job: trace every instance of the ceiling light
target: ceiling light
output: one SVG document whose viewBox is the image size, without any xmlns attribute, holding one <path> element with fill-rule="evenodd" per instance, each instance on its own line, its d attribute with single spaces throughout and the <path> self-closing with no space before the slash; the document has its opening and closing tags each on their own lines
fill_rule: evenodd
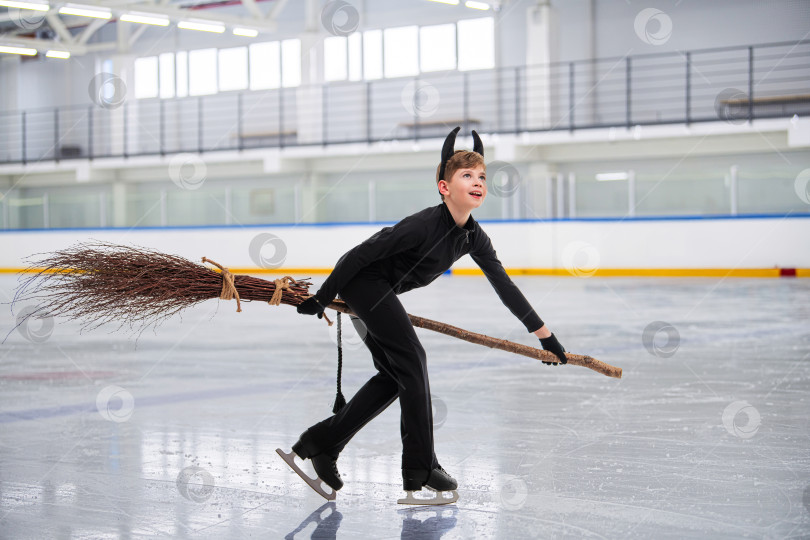
<svg viewBox="0 0 810 540">
<path fill-rule="evenodd" d="M 214 22 L 210 23 L 187 21 L 180 21 L 177 25 L 178 28 L 185 29 L 219 33 L 223 33 L 226 27 L 221 23 Z"/>
<path fill-rule="evenodd" d="M 46 52 L 46 57 L 51 58 L 67 59 L 70 58 L 70 53 L 67 51 L 54 50 L 50 50 Z"/>
<path fill-rule="evenodd" d="M 235 35 L 249 37 L 254 37 L 258 36 L 258 31 L 254 29 L 242 28 L 237 27 L 233 29 L 233 34 Z"/>
<path fill-rule="evenodd" d="M 440 3 L 452 5 L 457 5 L 459 4 L 459 0 L 431 0 L 429 1 Z"/>
<path fill-rule="evenodd" d="M 475 1 L 471 0 L 465 1 L 465 7 L 481 10 L 488 10 L 490 7 L 490 5 L 484 2 Z"/>
<path fill-rule="evenodd" d="M 609 173 L 596 173 L 595 177 L 597 181 L 610 181 L 627 180 L 629 175 L 625 172 L 611 172 Z"/>
<path fill-rule="evenodd" d="M 13 47 L 5 46 L 0 46 L 0 53 L 17 54 L 24 55 L 33 56 L 37 54 L 37 50 L 32 48 Z"/>
<path fill-rule="evenodd" d="M 47 3 L 39 3 L 19 1 L 10 1 L 0 0 L 0 6 L 11 8 L 27 9 L 31 10 L 42 11 L 49 11 L 50 7 Z"/>
<path fill-rule="evenodd" d="M 131 12 L 121 15 L 119 19 L 120 21 L 137 23 L 164 26 L 169 26 L 169 19 L 156 15 Z"/>
<path fill-rule="evenodd" d="M 110 10 L 99 9 L 91 6 L 87 6 L 72 4 L 67 4 L 59 9 L 59 14 L 67 15 L 71 15 L 104 19 L 110 19 L 112 15 Z"/>
</svg>

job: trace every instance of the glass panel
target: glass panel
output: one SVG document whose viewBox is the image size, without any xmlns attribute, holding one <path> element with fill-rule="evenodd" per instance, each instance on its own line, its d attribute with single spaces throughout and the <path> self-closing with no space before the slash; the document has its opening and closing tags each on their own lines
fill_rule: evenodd
<svg viewBox="0 0 810 540">
<path fill-rule="evenodd" d="M 250 54 L 250 89 L 254 90 L 279 88 L 281 75 L 280 66 L 280 43 L 276 41 L 274 42 L 268 42 L 251 44 L 249 48 Z"/>
<path fill-rule="evenodd" d="M 146 57 L 144 58 L 137 58 L 134 63 L 135 97 L 139 99 L 144 98 L 153 98 L 158 96 L 158 57 Z"/>
<path fill-rule="evenodd" d="M 177 52 L 175 56 L 176 64 L 176 91 L 177 97 L 186 97 L 188 94 L 188 53 L 184 51 L 180 52 Z"/>
<path fill-rule="evenodd" d="M 225 195 L 223 189 L 210 188 L 206 186 L 195 190 L 167 189 L 167 210 L 166 214 L 168 226 L 203 225 L 221 225 L 226 223 Z"/>
<path fill-rule="evenodd" d="M 217 92 L 217 50 L 212 48 L 210 49 L 195 50 L 189 52 L 189 82 L 190 96 L 213 94 Z"/>
<path fill-rule="evenodd" d="M 666 175 L 666 171 L 656 174 L 636 174 L 636 215 L 709 215 L 728 214 L 730 210 L 730 198 L 726 180 L 723 176 L 715 177 L 698 174 L 684 176 Z"/>
<path fill-rule="evenodd" d="M 362 71 L 362 36 L 359 32 L 355 32 L 348 37 L 349 74 L 349 80 L 354 81 L 362 80 L 363 76 Z"/>
<path fill-rule="evenodd" d="M 281 45 L 282 59 L 282 85 L 285 87 L 296 87 L 301 85 L 301 43 L 299 39 L 290 39 L 282 41 Z"/>
<path fill-rule="evenodd" d="M 738 156 L 733 159 L 738 168 L 737 176 L 738 182 L 738 213 L 810 213 L 810 184 L 807 180 L 810 176 L 810 152 L 799 151 L 774 154 Z"/>
<path fill-rule="evenodd" d="M 160 82 L 160 98 L 172 98 L 175 94 L 175 64 L 174 53 L 164 53 L 159 56 Z"/>
<path fill-rule="evenodd" d="M 265 181 L 260 185 L 234 187 L 231 194 L 233 222 L 243 224 L 282 223 L 295 223 L 295 182 L 273 182 L 269 187 Z"/>
<path fill-rule="evenodd" d="M 599 181 L 592 175 L 577 175 L 575 183 L 576 217 L 619 217 L 626 216 L 628 211 L 628 180 Z M 565 180 L 567 185 L 568 179 L 566 175 Z"/>
<path fill-rule="evenodd" d="M 237 47 L 219 50 L 219 91 L 242 90 L 248 88 L 248 51 L 246 47 Z"/>
<path fill-rule="evenodd" d="M 382 78 L 382 69 L 383 65 L 382 50 L 382 30 L 371 30 L 363 33 L 364 74 L 365 79 L 370 80 L 378 79 Z"/>
<path fill-rule="evenodd" d="M 49 191 L 49 228 L 76 228 L 97 227 L 101 225 L 101 213 L 99 193 L 95 192 L 76 194 L 71 193 L 66 190 Z"/>
<path fill-rule="evenodd" d="M 42 195 L 36 196 L 29 196 L 25 194 L 17 194 L 9 196 L 7 205 L 9 216 L 9 228 L 16 229 L 44 228 L 44 199 Z"/>
<path fill-rule="evenodd" d="M 324 77 L 326 81 L 331 81 L 346 80 L 348 71 L 347 60 L 347 40 L 345 37 L 336 36 L 324 38 Z"/>
<path fill-rule="evenodd" d="M 446 70 L 451 70 L 456 68 L 456 29 L 454 24 L 445 24 L 441 25 L 429 26 L 420 28 L 420 67 L 423 72 Z"/>
<path fill-rule="evenodd" d="M 458 70 L 486 69 L 494 67 L 494 18 L 482 18 L 458 21 Z"/>
<path fill-rule="evenodd" d="M 127 194 L 126 203 L 126 226 L 135 227 L 161 226 L 160 191 L 146 191 L 140 193 L 136 192 Z"/>
<path fill-rule="evenodd" d="M 320 183 L 314 190 L 314 200 L 318 202 L 316 206 L 307 217 L 316 222 L 367 222 L 369 218 L 368 191 L 368 181 L 362 178 L 358 179 L 336 175 Z"/>
<path fill-rule="evenodd" d="M 385 78 L 418 75 L 418 27 L 414 26 L 390 28 L 384 30 L 384 40 Z"/>
</svg>

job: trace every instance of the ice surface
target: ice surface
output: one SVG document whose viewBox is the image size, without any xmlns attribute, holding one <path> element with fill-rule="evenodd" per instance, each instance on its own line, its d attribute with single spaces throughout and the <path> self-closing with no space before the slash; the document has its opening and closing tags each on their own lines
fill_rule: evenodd
<svg viewBox="0 0 810 540">
<path fill-rule="evenodd" d="M 460 502 L 449 507 L 405 509 L 394 502 L 401 496 L 399 423 L 397 403 L 357 434 L 337 462 L 346 484 L 334 503 L 326 503 L 281 462 L 274 449 L 289 449 L 303 429 L 329 415 L 335 392 L 336 349 L 333 330 L 315 318 L 297 315 L 292 307 L 251 303 L 235 314 L 235 302 L 209 301 L 137 339 L 102 329 L 79 335 L 76 322 L 58 321 L 51 334 L 33 321 L 26 331 L 13 330 L 0 351 L 0 537 L 7 538 L 427 538 L 801 538 L 810 532 L 810 280 L 628 279 L 517 277 L 513 278 L 568 351 L 589 354 L 625 369 L 620 381 L 577 366 L 548 367 L 534 361 L 417 329 L 428 354 L 434 400 L 437 454 L 443 466 L 459 481 Z M 409 312 L 471 330 L 536 346 L 537 342 L 500 302 L 484 277 L 442 277 L 429 287 L 400 296 Z M 345 324 L 344 391 L 348 398 L 373 372 L 369 354 Z M 4 336 L 16 323 L 6 304 L 0 320 Z M 9 298 L 16 278 L 3 275 L 0 290 Z"/>
</svg>

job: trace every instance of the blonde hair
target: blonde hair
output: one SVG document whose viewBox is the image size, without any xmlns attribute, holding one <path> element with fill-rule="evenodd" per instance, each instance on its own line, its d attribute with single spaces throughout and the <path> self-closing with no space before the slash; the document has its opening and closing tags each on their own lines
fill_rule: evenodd
<svg viewBox="0 0 810 540">
<path fill-rule="evenodd" d="M 436 176 L 436 183 L 443 179 L 449 183 L 455 172 L 461 169 L 480 167 L 486 167 L 483 156 L 476 152 L 461 150 L 456 150 L 452 156 L 448 160 L 445 166 L 444 178 L 440 178 L 441 170 L 441 164 L 437 167 Z M 442 201 L 444 201 L 444 196 L 440 194 Z"/>
</svg>

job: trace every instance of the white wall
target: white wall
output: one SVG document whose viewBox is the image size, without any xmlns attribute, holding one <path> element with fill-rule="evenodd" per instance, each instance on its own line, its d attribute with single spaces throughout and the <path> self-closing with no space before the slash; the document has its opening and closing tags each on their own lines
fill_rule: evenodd
<svg viewBox="0 0 810 540">
<path fill-rule="evenodd" d="M 481 225 L 491 238 L 500 259 L 506 268 L 536 268 L 541 269 L 579 267 L 586 273 L 589 267 L 605 268 L 810 268 L 810 216 L 799 218 L 689 219 L 685 220 L 485 222 Z M 270 233 L 281 239 L 287 251 L 283 267 L 331 268 L 342 254 L 377 231 L 384 225 L 321 225 L 192 228 L 184 229 L 116 229 L 41 231 L 0 231 L 0 268 L 19 268 L 25 266 L 24 256 L 66 248 L 76 242 L 92 239 L 152 248 L 198 261 L 203 255 L 232 268 L 260 268 L 251 257 L 250 242 L 259 234 Z M 454 268 L 476 268 L 474 261 L 465 256 Z M 271 247 L 262 252 L 267 259 L 277 254 Z"/>
</svg>

